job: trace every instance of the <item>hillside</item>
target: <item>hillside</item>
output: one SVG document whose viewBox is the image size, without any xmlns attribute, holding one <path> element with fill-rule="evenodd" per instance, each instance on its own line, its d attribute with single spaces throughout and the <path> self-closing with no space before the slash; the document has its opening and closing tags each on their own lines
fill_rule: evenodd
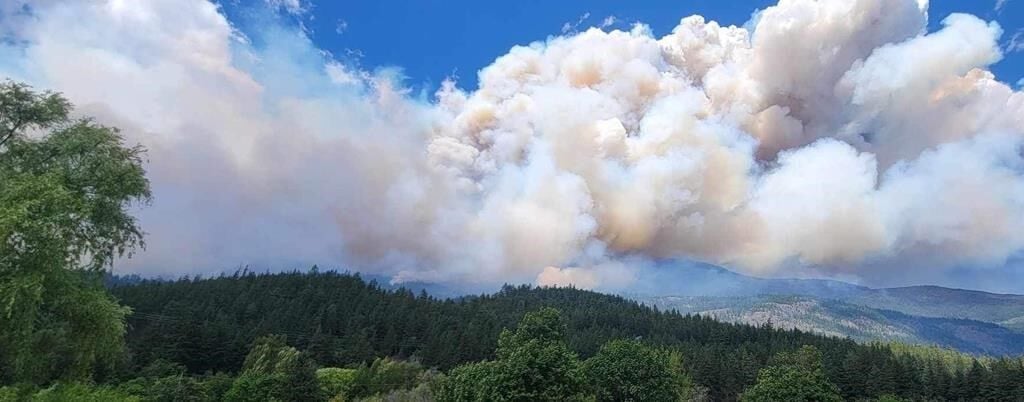
<svg viewBox="0 0 1024 402">
<path fill-rule="evenodd" d="M 289 343 L 306 352 L 321 366 L 343 367 L 361 364 L 385 356 L 418 361 L 427 366 L 446 370 L 464 363 L 493 358 L 499 332 L 512 327 L 527 312 L 550 306 L 561 311 L 567 325 L 566 340 L 569 347 L 583 358 L 593 356 L 599 346 L 613 339 L 636 339 L 680 352 L 686 372 L 716 400 L 732 400 L 755 381 L 757 372 L 768 365 L 779 352 L 792 351 L 809 344 L 822 351 L 824 372 L 848 398 L 876 397 L 885 393 L 915 397 L 938 397 L 947 392 L 934 381 L 951 382 L 953 373 L 939 360 L 896 353 L 884 346 L 858 344 L 850 340 L 823 336 L 802 331 L 722 323 L 706 317 L 661 311 L 618 296 L 567 288 L 506 287 L 495 294 L 444 300 L 402 289 L 387 290 L 349 274 L 315 273 L 247 274 L 199 280 L 145 281 L 110 289 L 121 302 L 133 308 L 127 340 L 133 371 L 163 361 L 179 363 L 191 373 L 237 372 L 256 337 L 272 334 L 285 335 Z M 887 381 L 865 388 L 879 372 Z"/>
<path fill-rule="evenodd" d="M 675 260 L 665 260 L 650 269 L 641 271 L 638 281 L 640 285 L 623 295 L 637 299 L 668 296 L 725 297 L 713 303 L 735 302 L 733 310 L 750 304 L 734 298 L 757 297 L 768 295 L 787 296 L 807 296 L 822 300 L 841 301 L 850 305 L 868 307 L 872 309 L 893 311 L 915 316 L 972 320 L 995 324 L 1024 334 L 1024 295 L 1010 295 L 935 286 L 919 286 L 876 289 L 833 280 L 759 278 L 740 274 L 718 266 L 696 262 Z M 856 332 L 843 335 L 857 337 Z"/>
<path fill-rule="evenodd" d="M 771 324 L 781 328 L 793 328 L 832 336 L 849 337 L 860 342 L 875 341 L 897 341 L 921 344 L 931 344 L 952 348 L 969 353 L 997 355 L 1015 355 L 1024 354 L 1024 335 L 995 324 L 974 320 L 915 316 L 894 311 L 877 309 L 842 301 L 803 296 L 762 295 L 764 296 L 732 297 L 674 296 L 644 298 L 639 300 L 663 309 L 675 309 L 685 313 L 701 314 L 722 321 L 755 325 Z"/>
<path fill-rule="evenodd" d="M 937 286 L 915 286 L 897 288 L 873 289 L 856 296 L 846 298 L 848 302 L 875 308 L 886 309 L 927 317 L 942 317 L 971 319 L 1003 325 L 1009 328 L 1024 329 L 1024 295 L 996 294 L 978 291 L 946 288 Z"/>
<path fill-rule="evenodd" d="M 640 270 L 636 286 L 622 296 L 663 308 L 713 317 L 721 321 L 759 325 L 769 322 L 783 328 L 794 328 L 832 336 L 847 337 L 861 342 L 876 341 L 898 341 L 947 347 L 968 353 L 998 355 L 1014 355 L 1024 353 L 1024 296 L 999 294 L 934 286 L 922 286 L 876 289 L 833 280 L 759 278 L 741 274 L 710 264 L 679 260 L 664 260 L 652 267 Z M 440 297 L 457 297 L 482 290 L 425 283 L 408 283 L 402 285 Z M 384 287 L 398 287 L 388 284 L 387 278 L 373 276 Z"/>
</svg>

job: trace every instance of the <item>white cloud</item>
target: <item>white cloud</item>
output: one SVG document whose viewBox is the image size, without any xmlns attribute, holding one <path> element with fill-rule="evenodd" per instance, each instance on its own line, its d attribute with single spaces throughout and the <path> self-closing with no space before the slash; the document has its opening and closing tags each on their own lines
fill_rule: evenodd
<svg viewBox="0 0 1024 402">
<path fill-rule="evenodd" d="M 607 28 L 612 26 L 616 24 L 618 21 L 616 17 L 612 15 L 609 15 L 603 19 L 600 25 L 600 28 Z"/>
<path fill-rule="evenodd" d="M 356 70 L 354 71 L 350 68 L 336 61 L 328 61 L 325 67 L 326 73 L 333 83 L 344 85 L 357 85 L 371 79 L 370 75 L 368 73 Z"/>
<path fill-rule="evenodd" d="M 564 34 L 576 31 L 578 27 L 584 23 L 590 16 L 590 12 L 586 12 L 580 16 L 575 22 L 565 22 L 561 28 L 561 33 Z"/>
<path fill-rule="evenodd" d="M 1012 36 L 1008 42 L 1004 45 L 1005 53 L 1014 53 L 1024 51 L 1024 29 L 1018 29 Z"/>
<path fill-rule="evenodd" d="M 994 11 L 998 12 L 1002 11 L 1002 10 L 1009 1 L 1010 0 L 996 0 L 995 3 L 994 7 Z"/>
<path fill-rule="evenodd" d="M 308 3 L 304 3 L 303 0 L 264 0 L 272 8 L 281 10 L 296 16 L 302 15 L 308 12 L 310 7 Z"/>
<path fill-rule="evenodd" d="M 346 32 L 348 28 L 348 23 L 347 21 L 343 19 L 339 19 L 336 24 L 335 32 L 340 35 Z"/>
</svg>

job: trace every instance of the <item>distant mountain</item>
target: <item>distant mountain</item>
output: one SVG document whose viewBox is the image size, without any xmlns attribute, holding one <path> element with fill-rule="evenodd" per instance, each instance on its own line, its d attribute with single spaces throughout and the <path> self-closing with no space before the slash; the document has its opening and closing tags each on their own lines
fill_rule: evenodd
<svg viewBox="0 0 1024 402">
<path fill-rule="evenodd" d="M 996 294 L 978 291 L 929 286 L 914 286 L 897 288 L 873 289 L 863 294 L 846 299 L 848 302 L 870 307 L 893 310 L 920 316 L 932 317 L 963 318 L 995 323 L 1024 333 L 1024 295 Z"/>
<path fill-rule="evenodd" d="M 739 274 L 715 265 L 685 261 L 662 261 L 652 268 L 641 271 L 637 282 L 642 284 L 624 295 L 655 306 L 714 317 L 719 320 L 759 325 L 769 321 L 776 326 L 806 330 L 824 334 L 849 337 L 861 341 L 878 340 L 933 344 L 955 348 L 965 352 L 999 355 L 1024 353 L 1024 296 L 991 293 L 934 286 L 919 286 L 876 289 L 833 280 L 760 278 Z"/>
<path fill-rule="evenodd" d="M 995 324 L 973 320 L 916 316 L 893 311 L 876 309 L 832 299 L 823 299 L 811 296 L 762 295 L 738 297 L 672 296 L 637 298 L 642 302 L 663 309 L 673 309 L 685 313 L 694 313 L 714 318 L 721 321 L 758 325 L 770 322 L 773 326 L 788 329 L 798 329 L 827 335 L 847 337 L 859 341 L 898 341 L 910 343 L 939 345 L 970 353 L 996 355 L 1024 355 L 1024 335 Z"/>
<path fill-rule="evenodd" d="M 674 295 L 679 296 L 748 296 L 768 294 L 787 295 L 805 295 L 830 298 L 844 298 L 858 296 L 872 289 L 840 281 L 817 279 L 771 279 L 754 277 L 740 274 L 719 266 L 698 262 L 674 260 L 665 260 L 638 272 L 636 285 L 630 292 L 637 295 L 652 296 Z"/>
<path fill-rule="evenodd" d="M 771 320 L 773 325 L 847 337 L 860 341 L 882 340 L 942 345 L 970 353 L 1001 354 L 1024 354 L 1024 296 L 999 294 L 934 286 L 920 286 L 876 289 L 835 280 L 761 278 L 740 274 L 719 266 L 692 261 L 664 260 L 638 271 L 636 285 L 628 292 L 619 292 L 624 296 L 659 307 L 711 316 L 724 321 L 760 324 Z M 365 276 L 376 281 L 386 288 L 404 287 L 415 292 L 425 291 L 436 297 L 454 298 L 470 294 L 490 293 L 484 288 L 471 289 L 428 283 L 389 284 L 387 277 Z"/>
<path fill-rule="evenodd" d="M 833 280 L 805 279 L 778 279 L 760 278 L 739 274 L 715 265 L 684 261 L 663 261 L 652 269 L 644 270 L 638 278 L 639 286 L 627 295 L 639 297 L 662 296 L 699 296 L 734 297 L 772 295 L 796 295 L 843 301 L 850 304 L 926 317 L 967 319 L 997 324 L 1013 329 L 1024 331 L 1024 295 L 997 294 L 979 291 L 930 286 L 918 286 L 876 289 Z"/>
</svg>

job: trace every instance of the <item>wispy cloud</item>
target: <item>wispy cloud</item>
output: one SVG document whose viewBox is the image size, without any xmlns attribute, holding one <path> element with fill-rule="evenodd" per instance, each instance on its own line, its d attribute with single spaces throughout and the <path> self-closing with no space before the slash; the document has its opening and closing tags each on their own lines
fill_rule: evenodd
<svg viewBox="0 0 1024 402">
<path fill-rule="evenodd" d="M 1009 1 L 1010 0 L 996 0 L 995 3 L 994 7 L 994 11 L 999 12 L 1004 8 Z"/>
<path fill-rule="evenodd" d="M 614 25 L 618 22 L 618 19 L 613 15 L 609 15 L 603 19 L 600 25 L 600 28 L 606 28 L 610 27 Z"/>
<path fill-rule="evenodd" d="M 335 32 L 340 35 L 341 34 L 345 33 L 347 30 L 349 25 L 347 21 L 343 19 L 338 19 L 337 23 L 336 24 Z"/>
<path fill-rule="evenodd" d="M 590 18 L 590 12 L 586 12 L 580 16 L 575 22 L 565 22 L 561 28 L 561 33 L 564 34 L 576 31 L 579 26 L 583 24 L 586 20 Z"/>
<path fill-rule="evenodd" d="M 1005 53 L 1015 53 L 1024 50 L 1024 29 L 1018 29 L 1012 36 L 1005 44 L 1003 47 Z"/>
<path fill-rule="evenodd" d="M 293 15 L 298 16 L 306 14 L 310 8 L 309 4 L 301 0 L 265 0 L 266 4 L 275 9 L 281 10 Z"/>
</svg>

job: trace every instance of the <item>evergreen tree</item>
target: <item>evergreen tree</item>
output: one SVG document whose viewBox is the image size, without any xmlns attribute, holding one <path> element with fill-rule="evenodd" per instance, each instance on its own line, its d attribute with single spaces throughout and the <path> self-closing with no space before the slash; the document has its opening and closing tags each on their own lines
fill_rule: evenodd
<svg viewBox="0 0 1024 402">
<path fill-rule="evenodd" d="M 308 355 L 322 365 L 370 368 L 374 360 L 390 354 L 444 371 L 472 362 L 489 361 L 451 371 L 452 377 L 476 377 L 467 383 L 462 397 L 447 400 L 474 400 L 477 391 L 491 389 L 489 372 L 498 364 L 498 341 L 504 328 L 513 328 L 525 313 L 553 306 L 561 311 L 563 344 L 569 352 L 591 358 L 610 340 L 642 338 L 645 344 L 680 353 L 684 370 L 711 400 L 731 401 L 755 384 L 759 371 L 769 365 L 784 365 L 777 355 L 810 344 L 821 352 L 821 373 L 850 400 L 868 400 L 888 394 L 910 400 L 972 400 L 1004 394 L 998 385 L 1013 377 L 1015 384 L 1024 384 L 1024 370 L 1018 360 L 997 368 L 993 359 L 977 358 L 946 350 L 905 345 L 862 345 L 846 339 L 831 338 L 800 331 L 722 323 L 706 317 L 682 315 L 674 311 L 657 311 L 623 298 L 581 290 L 507 286 L 496 294 L 448 300 L 414 296 L 408 291 L 389 290 L 367 283 L 357 276 L 332 272 L 259 274 L 242 271 L 231 276 L 173 281 L 128 281 L 110 290 L 137 312 L 128 319 L 132 325 L 127 337 L 134 367 L 143 367 L 158 359 L 181 363 L 192 376 L 208 372 L 241 372 L 247 352 L 257 337 L 275 333 L 286 334 L 295 348 L 315 352 Z M 967 374 L 977 360 L 984 379 L 976 389 L 967 386 Z"/>
</svg>

